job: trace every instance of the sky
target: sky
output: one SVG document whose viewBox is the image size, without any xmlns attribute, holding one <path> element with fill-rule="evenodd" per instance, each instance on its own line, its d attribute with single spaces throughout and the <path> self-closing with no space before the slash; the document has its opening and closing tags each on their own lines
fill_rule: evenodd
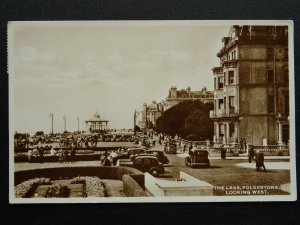
<svg viewBox="0 0 300 225">
<path fill-rule="evenodd" d="M 62 132 L 64 128 L 63 116 L 67 116 L 67 131 L 76 131 L 78 126 L 77 118 L 79 118 L 80 130 L 85 130 L 85 121 L 92 117 L 97 111 L 102 118 L 109 120 L 109 128 L 132 128 L 134 110 L 141 111 L 143 103 L 159 102 L 165 99 L 171 86 L 175 86 L 179 89 L 186 89 L 189 85 L 192 90 L 201 90 L 205 85 L 209 90 L 213 90 L 213 79 L 212 68 L 219 65 L 219 58 L 215 55 L 222 47 L 221 39 L 229 34 L 230 25 L 218 25 L 208 26 L 203 23 L 171 22 L 173 23 L 147 22 L 137 23 L 133 22 L 63 23 L 48 23 L 18 23 L 10 27 L 11 35 L 9 41 L 9 69 L 12 82 L 10 86 L 10 93 L 13 97 L 13 122 L 15 131 L 33 133 L 39 130 L 43 130 L 47 133 L 51 131 L 51 122 L 50 113 L 54 114 L 54 132 Z"/>
</svg>

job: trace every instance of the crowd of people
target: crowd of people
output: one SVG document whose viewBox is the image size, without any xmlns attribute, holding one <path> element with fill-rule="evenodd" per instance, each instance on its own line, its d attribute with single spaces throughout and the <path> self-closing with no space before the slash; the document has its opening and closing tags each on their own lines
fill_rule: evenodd
<svg viewBox="0 0 300 225">
<path fill-rule="evenodd" d="M 76 154 L 76 150 L 73 148 L 72 148 L 69 150 L 65 148 L 64 149 L 60 149 L 57 151 L 52 147 L 51 146 L 50 150 L 45 150 L 45 148 L 41 146 L 37 146 L 32 149 L 29 149 L 27 153 L 28 161 L 29 163 L 36 162 L 44 163 L 44 157 L 45 153 L 49 153 L 50 156 L 58 156 L 58 161 L 62 163 L 66 162 L 70 163 L 75 161 Z"/>
<path fill-rule="evenodd" d="M 135 140 L 135 136 L 130 133 L 107 133 L 103 134 L 95 133 L 91 133 L 77 132 L 69 133 L 65 133 L 45 134 L 44 133 L 32 135 L 27 134 L 25 135 L 15 135 L 14 144 L 15 148 L 31 148 L 37 146 L 47 146 L 47 147 L 55 145 L 55 146 L 64 148 L 68 148 L 75 147 L 73 148 L 84 147 L 86 148 L 91 147 L 97 147 L 99 142 L 127 142 Z"/>
<path fill-rule="evenodd" d="M 179 137 L 178 135 L 172 136 L 152 131 L 145 133 L 138 133 L 136 136 L 132 135 L 125 137 L 124 135 L 117 138 L 116 134 L 91 134 L 75 132 L 71 133 L 43 134 L 38 134 L 30 136 L 29 135 L 23 136 L 15 137 L 15 147 L 21 147 L 21 146 L 29 148 L 27 152 L 28 162 L 38 162 L 43 163 L 45 152 L 51 156 L 58 156 L 58 161 L 62 163 L 67 162 L 74 162 L 76 153 L 75 148 L 86 147 L 84 148 L 92 147 L 96 147 L 98 142 L 117 140 L 124 141 L 132 141 L 140 147 L 148 148 L 156 145 L 156 139 L 158 143 L 163 146 L 162 150 L 166 152 L 181 153 L 189 153 L 194 150 L 201 148 L 206 149 L 207 147 L 206 142 L 196 142 L 188 141 Z M 257 171 L 259 171 L 261 167 L 266 171 L 264 163 L 264 156 L 262 152 L 255 152 L 251 144 L 248 150 L 248 159 L 250 164 L 255 159 Z M 112 165 L 114 164 L 113 159 L 115 156 L 126 151 L 123 147 L 116 151 L 106 152 L 100 156 L 101 164 L 105 166 Z M 247 144 L 245 139 L 241 138 L 239 147 L 242 149 L 247 149 Z M 54 147 L 60 149 L 55 151 Z"/>
</svg>

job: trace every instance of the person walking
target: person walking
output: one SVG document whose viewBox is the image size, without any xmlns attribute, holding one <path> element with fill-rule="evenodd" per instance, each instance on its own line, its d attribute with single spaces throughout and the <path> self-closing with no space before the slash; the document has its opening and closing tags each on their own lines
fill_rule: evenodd
<svg viewBox="0 0 300 225">
<path fill-rule="evenodd" d="M 28 158 L 28 162 L 31 163 L 32 161 L 32 159 L 33 153 L 31 149 L 29 149 L 27 154 Z"/>
<path fill-rule="evenodd" d="M 39 153 L 39 162 L 42 163 L 44 162 L 44 151 L 43 147 L 41 147 L 38 149 Z"/>
<path fill-rule="evenodd" d="M 70 160 L 72 164 L 75 160 L 76 156 L 76 152 L 75 148 L 72 147 L 71 151 L 70 152 Z"/>
<path fill-rule="evenodd" d="M 255 153 L 254 155 L 254 149 L 252 145 L 248 145 L 248 149 L 249 147 L 248 152 L 248 160 L 250 164 L 254 158 Z"/>
<path fill-rule="evenodd" d="M 266 172 L 266 168 L 264 164 L 264 156 L 263 152 L 259 151 L 256 153 L 255 159 L 256 163 L 256 171 L 259 172 L 260 168 L 263 167 L 264 171 L 265 172 Z"/>
<path fill-rule="evenodd" d="M 69 162 L 69 153 L 67 149 L 64 149 L 63 152 L 63 162 L 67 162 L 65 163 Z"/>
</svg>

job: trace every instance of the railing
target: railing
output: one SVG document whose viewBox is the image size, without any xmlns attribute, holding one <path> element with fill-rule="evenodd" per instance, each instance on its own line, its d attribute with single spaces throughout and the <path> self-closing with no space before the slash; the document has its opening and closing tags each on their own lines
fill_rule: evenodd
<svg viewBox="0 0 300 225">
<path fill-rule="evenodd" d="M 265 146 L 261 145 L 259 146 L 253 146 L 253 147 L 255 151 L 270 152 L 276 152 L 289 151 L 289 146 L 285 145 L 269 145 Z"/>
<path fill-rule="evenodd" d="M 226 117 L 237 117 L 238 115 L 238 114 L 235 109 L 236 108 L 230 108 L 226 110 L 224 109 L 211 110 L 210 113 L 210 118 Z"/>
<path fill-rule="evenodd" d="M 226 155 L 229 156 L 239 156 L 239 154 L 247 154 L 249 149 L 248 148 L 246 149 L 241 148 L 239 145 L 234 145 L 236 146 L 227 146 L 213 147 L 209 147 L 208 149 L 210 158 L 211 157 L 219 157 L 221 153 L 221 150 L 225 149 L 226 151 Z M 269 146 L 253 146 L 255 152 L 261 151 L 262 152 L 267 156 L 289 156 L 289 146 L 271 145 L 267 145 Z"/>
<path fill-rule="evenodd" d="M 227 68 L 236 68 L 237 66 L 237 60 L 226 60 L 222 62 L 222 65 Z"/>
<path fill-rule="evenodd" d="M 227 157 L 228 156 L 237 156 L 241 153 L 244 153 L 243 150 L 236 146 L 227 146 L 225 147 L 211 147 L 208 149 L 209 153 L 209 156 L 212 157 L 220 157 L 221 153 L 222 150 L 225 149 Z"/>
</svg>

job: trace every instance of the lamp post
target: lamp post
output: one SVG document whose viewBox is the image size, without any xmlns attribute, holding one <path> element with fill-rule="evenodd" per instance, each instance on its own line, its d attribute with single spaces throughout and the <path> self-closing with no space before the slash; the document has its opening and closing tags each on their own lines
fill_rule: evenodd
<svg viewBox="0 0 300 225">
<path fill-rule="evenodd" d="M 139 114 L 139 112 L 135 110 L 134 113 L 134 135 L 136 135 L 136 120 Z"/>
<path fill-rule="evenodd" d="M 49 116 L 51 119 L 51 134 L 53 134 L 53 120 L 54 114 L 52 113 L 51 112 Z"/>
<path fill-rule="evenodd" d="M 78 133 L 80 129 L 79 128 L 80 119 L 81 118 L 77 117 L 78 127 Z"/>
<path fill-rule="evenodd" d="M 64 124 L 64 131 L 66 131 L 66 116 L 63 116 Z"/>
</svg>

